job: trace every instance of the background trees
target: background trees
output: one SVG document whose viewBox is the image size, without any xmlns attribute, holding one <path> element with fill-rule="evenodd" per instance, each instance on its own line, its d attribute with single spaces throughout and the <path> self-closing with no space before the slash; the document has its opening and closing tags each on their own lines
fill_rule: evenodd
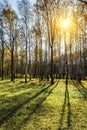
<svg viewBox="0 0 87 130">
<path fill-rule="evenodd" d="M 28 55 L 27 57 L 28 53 L 28 40 L 29 34 L 28 36 L 29 32 L 29 28 L 30 24 L 29 26 L 30 14 L 30 5 L 29 1 L 25 0 L 27 1 L 23 0 L 20 2 L 18 2 L 18 8 L 20 12 L 21 16 L 21 20 L 22 26 L 24 30 L 24 37 L 26 45 L 25 44 L 26 48 L 26 60 L 25 73 L 25 83 L 27 83 L 27 79 L 28 67 Z"/>
<path fill-rule="evenodd" d="M 5 5 L 4 9 L 3 7 L 3 12 L 2 13 L 4 17 L 5 32 L 5 37 L 7 41 L 4 41 L 9 43 L 6 43 L 6 45 L 9 50 L 11 54 L 11 81 L 15 80 L 14 79 L 14 48 L 15 40 L 17 36 L 17 31 L 16 27 L 17 23 L 16 19 L 16 15 L 13 10 L 8 6 L 10 5 Z M 8 40 L 7 38 L 8 36 Z"/>
<path fill-rule="evenodd" d="M 1 14 L 0 21 L 0 34 L 1 38 L 0 36 L 1 42 L 1 80 L 3 80 L 4 70 L 3 71 L 4 61 L 4 39 L 3 26 L 3 18 Z"/>
<path fill-rule="evenodd" d="M 87 17 L 86 15 L 87 9 L 86 5 L 81 3 L 81 2 L 74 3 L 73 1 L 65 1 L 47 0 L 37 0 L 33 7 L 32 8 L 29 2 L 30 1 L 26 1 L 22 0 L 18 2 L 18 8 L 19 14 L 16 14 L 10 6 L 8 5 L 1 6 L 0 23 L 0 56 L 1 60 L 0 65 L 1 70 L 0 75 L 1 79 L 8 77 L 11 75 L 11 81 L 13 81 L 15 77 L 16 78 L 25 76 L 25 83 L 29 77 L 30 81 L 32 77 L 37 78 L 39 77 L 40 81 L 44 79 L 48 79 L 47 80 L 51 79 L 51 84 L 55 83 L 54 82 L 54 78 L 65 78 L 66 72 L 65 61 L 67 58 L 67 66 L 68 78 L 81 80 L 82 79 L 86 79 L 87 75 L 87 21 Z M 68 23 L 68 25 L 67 26 L 62 24 L 65 19 Z M 66 46 L 64 44 L 65 42 Z"/>
</svg>

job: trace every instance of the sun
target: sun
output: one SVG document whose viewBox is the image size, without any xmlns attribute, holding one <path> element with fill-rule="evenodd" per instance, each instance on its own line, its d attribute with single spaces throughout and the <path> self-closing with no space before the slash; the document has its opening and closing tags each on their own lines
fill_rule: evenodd
<svg viewBox="0 0 87 130">
<path fill-rule="evenodd" d="M 61 24 L 63 28 L 67 28 L 69 26 L 70 20 L 69 19 L 65 19 L 65 20 L 61 22 Z"/>
</svg>

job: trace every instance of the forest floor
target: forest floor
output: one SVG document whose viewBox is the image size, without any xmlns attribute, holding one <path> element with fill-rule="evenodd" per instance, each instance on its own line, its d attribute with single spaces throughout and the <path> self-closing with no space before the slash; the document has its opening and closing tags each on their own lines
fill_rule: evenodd
<svg viewBox="0 0 87 130">
<path fill-rule="evenodd" d="M 14 83 L 9 81 L 10 80 L 0 81 L 0 130 L 87 130 L 87 81 L 82 81 L 82 82 L 81 86 L 77 81 L 73 81 L 69 80 L 67 87 L 64 80 L 57 80 L 54 85 L 50 86 L 50 83 L 45 81 L 41 83 L 36 79 L 32 79 L 29 83 L 25 84 L 23 81 L 19 80 L 15 81 Z"/>
</svg>

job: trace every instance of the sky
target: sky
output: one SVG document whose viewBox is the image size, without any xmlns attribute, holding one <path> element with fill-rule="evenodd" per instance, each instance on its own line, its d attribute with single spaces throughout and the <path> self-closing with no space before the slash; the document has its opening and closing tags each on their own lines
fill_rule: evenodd
<svg viewBox="0 0 87 130">
<path fill-rule="evenodd" d="M 17 1 L 21 1 L 19 0 L 6 0 L 12 7 L 12 9 L 14 9 L 17 13 Z M 29 1 L 32 6 L 34 2 L 35 3 L 36 0 L 29 0 Z M 0 0 L 0 1 L 2 4 L 5 0 Z"/>
<path fill-rule="evenodd" d="M 21 1 L 19 0 L 0 0 L 0 2 L 4 3 L 2 2 L 7 1 L 12 7 L 16 12 L 18 12 L 17 9 L 17 1 Z M 34 2 L 35 3 L 36 0 L 27 0 L 29 1 L 32 6 Z M 75 2 L 78 0 L 73 0 Z"/>
</svg>

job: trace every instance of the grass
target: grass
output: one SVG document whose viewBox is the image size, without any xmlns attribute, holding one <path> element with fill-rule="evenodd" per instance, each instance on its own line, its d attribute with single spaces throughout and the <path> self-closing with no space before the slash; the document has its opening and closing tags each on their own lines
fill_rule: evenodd
<svg viewBox="0 0 87 130">
<path fill-rule="evenodd" d="M 15 81 L 14 83 L 7 80 L 3 81 L 0 82 L 0 130 L 87 130 L 87 81 L 82 81 L 81 86 L 77 81 L 73 81 L 69 80 L 67 87 L 64 80 L 55 81 L 55 85 L 50 86 L 50 83 L 45 81 L 43 83 L 39 83 L 39 81 L 35 79 L 34 79 L 27 84 L 20 80 Z"/>
</svg>

